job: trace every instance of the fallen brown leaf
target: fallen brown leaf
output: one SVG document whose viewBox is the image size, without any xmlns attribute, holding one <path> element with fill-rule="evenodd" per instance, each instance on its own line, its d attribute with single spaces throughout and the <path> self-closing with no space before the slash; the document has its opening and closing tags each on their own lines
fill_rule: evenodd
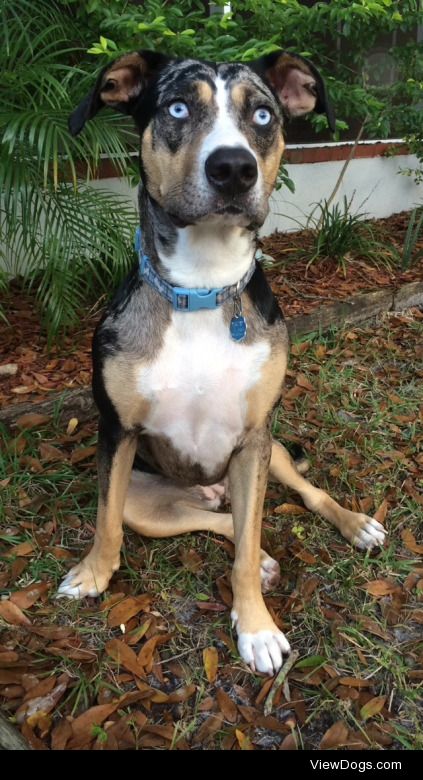
<svg viewBox="0 0 423 780">
<path fill-rule="evenodd" d="M 184 567 L 189 571 L 193 573 L 198 573 L 202 569 L 204 564 L 203 560 L 199 554 L 193 549 L 187 549 L 182 547 L 179 552 L 179 558 Z"/>
<path fill-rule="evenodd" d="M 13 625 L 29 625 L 32 623 L 27 616 L 25 616 L 21 609 L 15 604 L 9 600 L 5 600 L 0 602 L 0 616 L 4 618 L 7 622 Z"/>
<path fill-rule="evenodd" d="M 10 597 L 10 601 L 17 605 L 21 609 L 28 609 L 44 594 L 48 591 L 52 584 L 48 582 L 43 582 L 34 584 L 22 589 L 22 590 L 13 592 Z"/>
<path fill-rule="evenodd" d="M 298 386 L 307 390 L 310 392 L 315 392 L 315 389 L 311 383 L 305 375 L 301 373 L 300 372 L 297 376 L 296 381 Z"/>
<path fill-rule="evenodd" d="M 200 744 L 205 743 L 210 740 L 215 733 L 220 730 L 224 719 L 223 713 L 217 713 L 209 716 L 202 724 L 194 736 L 193 741 L 194 745 L 200 743 Z"/>
<path fill-rule="evenodd" d="M 219 708 L 223 714 L 225 718 L 225 720 L 231 723 L 236 723 L 238 716 L 238 709 L 235 703 L 225 691 L 221 688 L 219 688 L 216 693 L 216 697 L 218 704 Z"/>
<path fill-rule="evenodd" d="M 105 648 L 108 655 L 119 664 L 137 676 L 144 677 L 144 670 L 138 662 L 136 654 L 130 647 L 120 640 L 115 638 L 106 643 Z"/>
<path fill-rule="evenodd" d="M 137 661 L 140 666 L 145 668 L 150 673 L 153 663 L 153 658 L 157 645 L 168 642 L 172 635 L 170 634 L 157 634 L 146 641 L 138 654 Z"/>
<path fill-rule="evenodd" d="M 94 706 L 87 710 L 75 719 L 71 724 L 72 730 L 72 737 L 68 745 L 69 749 L 80 749 L 84 746 L 89 744 L 94 738 L 92 731 L 93 725 L 101 726 L 104 722 L 119 706 L 119 700 L 112 703 Z"/>
<path fill-rule="evenodd" d="M 194 695 L 197 689 L 193 683 L 189 685 L 183 686 L 167 696 L 167 703 L 178 703 L 186 701 Z"/>
<path fill-rule="evenodd" d="M 25 430 L 36 427 L 40 427 L 44 425 L 50 421 L 51 417 L 43 414 L 35 413 L 29 413 L 21 416 L 16 419 L 15 423 L 18 428 L 22 430 Z"/>
<path fill-rule="evenodd" d="M 401 533 L 401 537 L 407 549 L 419 555 L 423 555 L 423 545 L 417 543 L 415 538 L 412 532 L 408 529 L 404 529 Z"/>
<path fill-rule="evenodd" d="M 349 730 L 345 722 L 340 720 L 331 726 L 324 734 L 320 743 L 320 750 L 334 749 L 344 746 L 348 741 Z"/>
<path fill-rule="evenodd" d="M 5 667 L 13 665 L 19 660 L 19 654 L 14 651 L 4 651 L 0 650 L 0 667 Z"/>
<path fill-rule="evenodd" d="M 66 460 L 64 452 L 60 450 L 56 447 L 52 445 L 47 442 L 41 442 L 38 448 L 41 460 L 47 461 L 49 462 Z"/>
<path fill-rule="evenodd" d="M 298 746 L 297 741 L 293 732 L 284 737 L 279 747 L 279 750 L 297 750 Z"/>
<path fill-rule="evenodd" d="M 299 550 L 294 553 L 295 557 L 301 560 L 310 565 L 313 565 L 317 563 L 317 558 L 312 554 L 308 551 L 303 548 Z"/>
<path fill-rule="evenodd" d="M 66 690 L 68 685 L 68 681 L 63 681 L 54 687 L 52 691 L 46 695 L 30 699 L 17 710 L 16 715 L 17 722 L 21 723 L 25 720 L 39 714 L 45 715 L 55 708 L 57 704 L 62 697 Z"/>
<path fill-rule="evenodd" d="M 73 417 L 69 421 L 67 425 L 66 432 L 68 436 L 73 434 L 77 427 L 79 422 L 77 418 Z"/>
<path fill-rule="evenodd" d="M 72 735 L 72 727 L 70 722 L 64 718 L 62 718 L 53 729 L 51 737 L 51 750 L 64 750 L 68 741 Z"/>
<path fill-rule="evenodd" d="M 372 685 L 372 681 L 354 677 L 341 677 L 337 680 L 339 684 L 349 687 L 353 687 L 362 688 L 369 687 Z"/>
<path fill-rule="evenodd" d="M 393 593 L 397 590 L 399 586 L 391 581 L 385 580 L 379 579 L 381 580 L 375 580 L 366 584 L 365 588 L 367 591 L 369 593 L 376 598 L 380 598 Z"/>
<path fill-rule="evenodd" d="M 372 517 L 382 524 L 384 524 L 386 517 L 389 505 L 387 500 L 385 498 L 382 503 L 378 508 Z"/>
<path fill-rule="evenodd" d="M 235 733 L 239 746 L 241 750 L 254 750 L 254 747 L 251 742 L 250 738 L 239 729 L 235 729 Z"/>
<path fill-rule="evenodd" d="M 309 510 L 302 506 L 294 504 L 288 503 L 283 503 L 276 507 L 273 511 L 274 514 L 291 515 L 300 515 L 307 514 Z"/>
<path fill-rule="evenodd" d="M 384 706 L 386 701 L 387 696 L 378 696 L 370 699 L 367 703 L 362 706 L 360 710 L 360 714 L 361 718 L 365 721 L 377 714 L 380 713 Z"/>
<path fill-rule="evenodd" d="M 203 650 L 203 663 L 207 679 L 209 683 L 213 683 L 216 679 L 218 667 L 218 650 L 214 647 L 208 647 Z"/>
<path fill-rule="evenodd" d="M 114 606 L 112 608 L 109 613 L 107 621 L 107 625 L 111 628 L 120 626 L 122 624 L 126 624 L 129 620 L 140 612 L 148 609 L 151 602 L 151 597 L 146 594 L 139 596 L 130 596 L 124 599 Z"/>
<path fill-rule="evenodd" d="M 33 552 L 34 548 L 34 543 L 26 541 L 12 547 L 8 552 L 7 557 L 15 556 L 20 557 L 24 557 L 29 555 Z"/>
<path fill-rule="evenodd" d="M 87 447 L 79 448 L 73 451 L 70 458 L 71 463 L 74 464 L 84 461 L 91 457 L 95 454 L 97 449 L 96 445 L 92 445 Z"/>
</svg>

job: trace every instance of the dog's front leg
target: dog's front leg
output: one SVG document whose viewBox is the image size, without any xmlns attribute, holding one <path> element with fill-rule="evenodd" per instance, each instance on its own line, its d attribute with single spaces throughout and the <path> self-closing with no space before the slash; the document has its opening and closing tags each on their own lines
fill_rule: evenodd
<svg viewBox="0 0 423 780">
<path fill-rule="evenodd" d="M 85 596 L 97 596 L 106 589 L 113 573 L 120 567 L 120 552 L 122 541 L 123 509 L 131 472 L 136 446 L 136 439 L 119 427 L 110 428 L 100 421 L 97 455 L 99 486 L 99 494 L 96 531 L 93 547 L 84 559 L 76 567 L 72 568 L 59 588 L 58 595 L 74 598 L 81 598 Z"/>
<path fill-rule="evenodd" d="M 230 488 L 235 540 L 235 560 L 232 573 L 233 605 L 231 616 L 238 633 L 238 647 L 241 657 L 255 670 L 272 675 L 282 666 L 282 654 L 290 651 L 289 643 L 282 632 L 277 628 L 266 607 L 261 593 L 260 574 L 260 539 L 263 507 L 271 448 L 270 432 L 266 429 L 251 432 L 247 441 L 241 450 L 233 455 L 229 467 Z"/>
</svg>

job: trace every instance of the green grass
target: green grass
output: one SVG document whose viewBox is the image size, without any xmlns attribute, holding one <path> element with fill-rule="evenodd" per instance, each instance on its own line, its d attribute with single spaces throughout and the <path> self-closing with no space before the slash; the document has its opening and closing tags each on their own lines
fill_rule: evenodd
<svg viewBox="0 0 423 780">
<path fill-rule="evenodd" d="M 156 703 L 143 709 L 152 724 L 176 723 L 172 747 L 189 746 L 208 716 L 219 713 L 215 694 L 220 687 L 239 705 L 255 707 L 255 719 L 249 723 L 240 713 L 237 725 L 224 720 L 207 745 L 212 748 L 228 749 L 236 743 L 235 728 L 240 728 L 258 749 L 275 749 L 290 730 L 282 724 L 294 717 L 294 731 L 299 745 L 316 750 L 326 729 L 340 719 L 370 747 L 380 748 L 378 727 L 388 730 L 392 748 L 421 749 L 421 680 L 410 677 L 410 671 L 422 668 L 423 645 L 421 626 L 410 618 L 422 600 L 414 585 L 404 589 L 405 579 L 417 571 L 417 579 L 423 579 L 422 558 L 405 546 L 400 533 L 407 528 L 421 541 L 422 506 L 416 498 L 422 477 L 419 419 L 423 398 L 421 368 L 415 359 L 421 343 L 422 321 L 417 315 L 405 315 L 358 329 L 309 338 L 295 346 L 287 382 L 288 397 L 278 411 L 274 429 L 281 441 L 299 438 L 312 464 L 308 478 L 348 507 L 364 502 L 366 513 L 372 514 L 387 500 L 388 545 L 379 553 L 366 554 L 351 548 L 330 525 L 308 513 L 299 516 L 274 514 L 273 509 L 282 502 L 299 503 L 299 497 L 271 484 L 266 504 L 264 537 L 267 549 L 281 562 L 282 582 L 267 600 L 302 659 L 324 658 L 313 667 L 295 667 L 288 677 L 292 699 L 304 700 L 305 715 L 301 717 L 282 696 L 272 714 L 281 727 L 259 725 L 263 705 L 254 705 L 264 679 L 248 671 L 234 649 L 228 611 L 213 612 L 199 609 L 198 603 L 222 603 L 218 582 L 229 584 L 231 562 L 222 540 L 206 533 L 159 540 L 141 538 L 126 530 L 121 569 L 115 574 L 108 593 L 99 600 L 87 599 L 80 603 L 52 600 L 54 590 L 70 565 L 88 549 L 93 539 L 96 495 L 94 460 L 72 464 L 69 458 L 74 448 L 93 444 L 96 424 L 86 426 L 80 441 L 73 443 L 58 420 L 46 428 L 13 436 L 3 431 L 0 480 L 4 480 L 0 527 L 0 573 L 9 571 L 14 558 L 7 556 L 12 546 L 28 540 L 35 545 L 23 569 L 2 588 L 3 597 L 41 579 L 52 583 L 51 596 L 25 611 L 35 625 L 70 627 L 83 648 L 95 650 L 97 661 L 91 664 L 48 654 L 48 642 L 30 643 L 26 634 L 2 622 L 3 634 L 40 678 L 66 671 L 72 681 L 54 713 L 53 725 L 66 715 L 78 715 L 100 701 L 134 689 L 134 680 L 122 678 L 103 646 L 113 637 L 122 638 L 121 630 L 107 627 L 107 612 L 98 608 L 113 591 L 133 595 L 149 592 L 152 597 L 152 613 L 137 616 L 129 630 L 136 632 L 149 619 L 153 624 L 134 649 L 138 652 L 146 638 L 164 630 L 172 637 L 159 648 L 164 681 L 149 677 L 151 685 L 166 691 L 194 683 L 195 696 L 171 708 Z M 366 582 L 381 579 L 397 583 L 402 600 L 395 617 L 393 597 L 374 598 L 366 591 Z M 207 682 L 202 659 L 203 648 L 216 646 L 220 658 L 216 683 Z M 365 722 L 360 713 L 368 691 L 371 696 L 386 696 L 385 711 Z M 64 452 L 61 462 L 42 462 L 38 447 L 46 440 Z M 336 682 L 336 676 L 371 680 L 371 687 L 357 692 Z M 288 400 L 299 371 L 307 376 L 314 388 Z M 189 549 L 202 559 L 198 571 L 190 571 L 182 560 Z M 29 458 L 40 460 L 41 470 L 31 473 Z M 107 729 L 97 726 L 97 740 L 107 739 Z M 57 550 L 69 550 L 73 558 L 57 558 Z M 13 712 L 9 699 L 0 699 L 3 710 Z M 127 716 L 134 709 L 125 706 L 114 718 Z M 310 564 L 296 555 L 313 556 Z"/>
</svg>

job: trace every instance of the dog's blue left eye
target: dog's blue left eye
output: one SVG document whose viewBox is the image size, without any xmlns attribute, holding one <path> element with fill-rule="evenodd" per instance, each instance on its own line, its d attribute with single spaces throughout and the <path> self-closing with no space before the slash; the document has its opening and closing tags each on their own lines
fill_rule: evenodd
<svg viewBox="0 0 423 780">
<path fill-rule="evenodd" d="M 270 111 L 262 106 L 256 110 L 253 116 L 253 120 L 255 124 L 262 126 L 268 125 L 270 122 L 272 117 Z"/>
<path fill-rule="evenodd" d="M 189 115 L 189 111 L 187 105 L 182 101 L 177 101 L 168 106 L 168 110 L 171 116 L 177 119 L 186 119 Z"/>
</svg>

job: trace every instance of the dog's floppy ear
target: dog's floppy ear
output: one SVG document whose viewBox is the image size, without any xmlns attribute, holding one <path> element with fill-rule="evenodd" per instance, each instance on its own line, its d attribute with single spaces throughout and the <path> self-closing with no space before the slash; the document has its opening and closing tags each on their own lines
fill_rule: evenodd
<svg viewBox="0 0 423 780">
<path fill-rule="evenodd" d="M 78 135 L 82 130 L 86 122 L 94 117 L 103 106 L 108 106 L 123 113 L 130 114 L 139 96 L 158 72 L 169 60 L 165 55 L 146 50 L 128 54 L 123 56 L 102 70 L 93 89 L 81 102 L 72 113 L 69 118 L 69 130 L 73 136 Z"/>
<path fill-rule="evenodd" d="M 299 55 L 277 50 L 249 64 L 270 86 L 288 115 L 293 117 L 298 116 L 314 111 L 318 113 L 325 113 L 328 120 L 329 127 L 332 133 L 335 129 L 335 115 L 328 96 L 324 82 L 320 74 L 313 64 Z"/>
</svg>

